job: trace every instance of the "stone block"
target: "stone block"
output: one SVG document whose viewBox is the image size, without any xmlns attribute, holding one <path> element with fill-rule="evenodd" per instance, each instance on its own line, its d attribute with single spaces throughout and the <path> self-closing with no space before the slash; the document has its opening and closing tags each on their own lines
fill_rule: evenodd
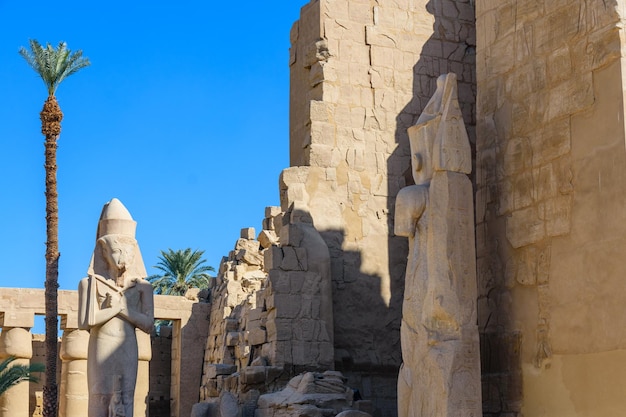
<svg viewBox="0 0 626 417">
<path fill-rule="evenodd" d="M 246 265 L 242 264 L 236 264 L 234 267 L 234 281 L 240 281 L 243 276 L 243 275 L 247 270 L 247 269 Z M 228 284 L 229 288 L 228 292 L 231 293 L 234 291 L 236 292 L 236 286 L 241 284 L 238 284 L 232 281 L 229 281 Z M 241 261 L 245 252 L 245 250 L 240 250 L 239 253 L 238 258 L 239 256 Z"/>
<path fill-rule="evenodd" d="M 278 270 L 276 269 L 272 269 L 269 274 L 269 278 L 271 287 L 270 287 L 273 294 L 288 294 L 291 292 L 289 276 L 288 272 Z"/>
<path fill-rule="evenodd" d="M 197 403 L 192 406 L 191 413 L 191 417 L 212 417 L 218 415 L 218 404 L 211 402 L 200 402 L 202 403 Z M 212 394 L 208 396 L 213 397 Z"/>
<path fill-rule="evenodd" d="M 337 150 L 334 146 L 331 146 L 319 144 L 311 144 L 310 149 L 309 155 L 311 164 L 318 167 L 328 167 L 335 166 L 336 159 L 334 155 Z M 294 199 L 295 201 L 299 199 Z"/>
<path fill-rule="evenodd" d="M 309 113 L 311 121 L 324 122 L 330 122 L 332 119 L 333 110 L 333 106 L 321 101 L 310 100 L 310 106 Z"/>
<path fill-rule="evenodd" d="M 271 246 L 266 249 L 263 253 L 264 257 L 264 271 L 269 272 L 272 270 L 277 270 L 280 266 L 282 262 L 283 258 L 283 252 L 281 247 L 275 246 Z"/>
<path fill-rule="evenodd" d="M 206 376 L 209 380 L 212 379 L 216 379 L 218 376 L 229 375 L 236 372 L 238 368 L 234 365 L 222 364 L 209 364 L 205 366 L 205 372 Z"/>
<path fill-rule="evenodd" d="M 570 118 L 566 117 L 554 121 L 542 127 L 542 133 L 531 139 L 532 153 L 532 161 L 534 166 L 542 165 L 570 152 L 571 148 L 571 133 Z"/>
<path fill-rule="evenodd" d="M 272 230 L 263 230 L 259 233 L 258 240 L 261 246 L 262 247 L 266 249 L 273 245 L 278 245 L 278 241 L 279 241 L 278 237 L 274 231 Z"/>
<path fill-rule="evenodd" d="M 217 389 L 217 380 L 215 379 L 209 379 L 204 386 L 204 393 L 205 397 L 217 397 L 219 396 L 219 392 Z"/>
<path fill-rule="evenodd" d="M 237 257 L 238 260 L 245 263 L 249 265 L 255 266 L 262 265 L 263 261 L 263 255 L 259 251 L 258 247 L 253 250 L 246 250 L 242 249 L 238 252 Z M 237 268 L 241 266 L 240 264 L 235 267 L 237 273 Z M 258 241 L 253 241 L 256 242 L 258 245 Z"/>
<path fill-rule="evenodd" d="M 335 124 L 331 123 L 316 122 L 311 125 L 310 133 L 311 135 L 311 143 L 315 144 L 331 146 L 336 146 L 335 131 Z"/>
<path fill-rule="evenodd" d="M 254 417 L 277 417 L 273 408 L 257 408 L 254 413 Z"/>
<path fill-rule="evenodd" d="M 540 217 L 537 207 L 533 206 L 525 209 L 514 211 L 506 221 L 506 235 L 508 240 L 514 248 L 519 248 L 542 240 L 546 236 L 545 223 Z"/>
<path fill-rule="evenodd" d="M 285 341 L 278 341 L 276 342 L 271 342 L 268 349 L 269 351 L 268 357 L 270 358 L 270 362 L 276 366 L 279 366 L 285 364 L 293 364 L 292 353 L 292 349 L 291 342 Z"/>
<path fill-rule="evenodd" d="M 33 311 L 24 311 L 10 310 L 12 311 L 4 312 L 0 313 L 0 326 L 8 328 L 13 327 L 32 328 L 34 325 L 34 317 L 35 315 Z"/>
<path fill-rule="evenodd" d="M 533 196 L 535 193 L 537 184 L 533 180 L 533 176 L 531 172 L 523 172 L 512 179 L 512 193 L 509 195 L 512 197 L 513 209 L 519 209 L 530 206 L 533 202 Z"/>
<path fill-rule="evenodd" d="M 262 220 L 262 226 L 263 230 L 270 230 L 275 231 L 275 219 L 273 218 L 266 218 Z"/>
<path fill-rule="evenodd" d="M 316 330 L 317 320 L 309 319 L 301 319 L 294 323 L 293 328 L 293 336 L 294 340 L 305 341 L 318 341 L 315 337 Z"/>
<path fill-rule="evenodd" d="M 242 228 L 241 231 L 240 237 L 243 239 L 254 240 L 256 235 L 255 230 L 253 227 L 248 227 L 246 228 Z"/>
<path fill-rule="evenodd" d="M 532 171 L 532 173 L 535 192 L 534 191 L 534 196 L 537 201 L 541 201 L 555 197 L 557 193 L 557 182 L 555 173 L 552 164 L 548 164 Z"/>
<path fill-rule="evenodd" d="M 307 278 L 307 273 L 303 272 L 291 271 L 288 276 L 290 284 L 290 292 L 293 294 L 299 294 L 302 290 L 304 286 L 304 283 Z"/>
<path fill-rule="evenodd" d="M 280 239 L 281 245 L 286 246 L 300 246 L 303 236 L 303 232 L 298 225 L 288 224 L 281 227 L 280 234 Z"/>
<path fill-rule="evenodd" d="M 266 342 L 267 338 L 267 334 L 265 329 L 260 327 L 251 329 L 247 333 L 247 339 L 249 344 L 253 346 L 260 345 Z"/>
<path fill-rule="evenodd" d="M 266 381 L 266 366 L 248 366 L 242 370 L 241 375 L 241 383 L 248 385 L 258 384 L 262 383 Z"/>
<path fill-rule="evenodd" d="M 271 218 L 275 217 L 281 213 L 282 211 L 280 207 L 281 206 L 269 206 L 265 208 L 265 217 L 267 218 Z"/>
<path fill-rule="evenodd" d="M 294 340 L 291 342 L 292 346 L 292 360 L 294 365 L 308 365 L 317 363 L 317 357 L 316 353 L 313 348 L 317 347 L 317 343 L 306 342 Z"/>
<path fill-rule="evenodd" d="M 571 78 L 550 90 L 547 102 L 551 104 L 548 107 L 547 120 L 551 120 L 571 114 L 589 107 L 594 103 L 594 96 L 592 74 L 591 72 L 586 74 Z"/>
<path fill-rule="evenodd" d="M 241 333 L 239 332 L 228 332 L 226 336 L 226 346 L 233 346 L 238 345 L 241 339 Z"/>
<path fill-rule="evenodd" d="M 239 410 L 239 403 L 236 396 L 231 392 L 224 392 L 220 395 L 219 408 L 219 417 L 237 417 L 240 415 Z"/>
<path fill-rule="evenodd" d="M 226 318 L 224 321 L 225 325 L 224 327 L 226 332 L 230 332 L 237 331 L 239 327 L 239 321 L 238 319 L 230 318 Z"/>
<path fill-rule="evenodd" d="M 249 311 L 247 316 L 248 318 L 248 322 L 255 321 L 259 321 L 263 320 L 267 317 L 267 313 L 261 308 L 255 308 L 250 310 Z"/>
<path fill-rule="evenodd" d="M 357 1 L 353 1 L 348 3 L 348 13 L 350 20 L 356 22 L 364 24 L 373 23 L 373 9 L 369 3 L 365 3 Z"/>
<path fill-rule="evenodd" d="M 571 226 L 572 196 L 568 195 L 563 196 L 558 196 L 543 203 L 543 214 L 546 224 L 546 232 L 548 236 L 561 236 L 569 233 Z"/>
<path fill-rule="evenodd" d="M 280 265 L 280 269 L 286 271 L 305 271 L 308 269 L 306 248 L 284 246 L 282 249 L 283 253 L 283 257 L 282 261 Z"/>
<path fill-rule="evenodd" d="M 379 26 L 375 25 L 366 25 L 365 28 L 365 44 L 370 45 L 383 46 L 389 48 L 397 48 L 397 36 L 390 27 L 384 29 Z"/>
<path fill-rule="evenodd" d="M 292 339 L 292 321 L 289 319 L 273 319 L 271 320 L 267 320 L 266 327 L 267 337 L 268 341 L 272 342 L 277 341 L 288 341 Z"/>
<path fill-rule="evenodd" d="M 276 311 L 276 318 L 282 318 L 293 319 L 297 317 L 301 309 L 302 303 L 302 297 L 298 295 L 280 294 L 275 294 L 267 301 L 273 301 L 267 304 L 273 304 L 272 306 Z M 270 307 L 268 305 L 268 310 Z"/>
<path fill-rule="evenodd" d="M 335 416 L 337 417 L 371 417 L 371 414 L 368 413 L 363 411 L 357 410 L 345 410 Z"/>
</svg>

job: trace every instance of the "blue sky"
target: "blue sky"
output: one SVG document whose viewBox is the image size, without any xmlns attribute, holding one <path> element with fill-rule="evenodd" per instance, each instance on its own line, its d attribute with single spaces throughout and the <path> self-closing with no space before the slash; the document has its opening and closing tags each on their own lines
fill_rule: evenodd
<svg viewBox="0 0 626 417">
<path fill-rule="evenodd" d="M 242 227 L 252 226 L 259 230 L 265 206 L 278 204 L 278 175 L 288 164 L 289 31 L 306 0 L 271 2 L 121 2 L 64 1 L 59 3 L 0 0 L 0 118 L 2 127 L 0 159 L 0 287 L 44 287 L 45 217 L 43 137 L 40 132 L 39 113 L 47 94 L 43 82 L 16 52 L 32 38 L 55 45 L 63 39 L 71 50 L 82 49 L 93 65 L 63 81 L 56 94 L 64 115 L 58 151 L 60 270 L 60 289 L 74 289 L 86 272 L 93 248 L 97 221 L 103 204 L 114 196 L 122 200 L 138 223 L 137 236 L 149 274 L 161 249 L 203 249 L 208 263 L 217 269 L 220 259 L 232 249 Z"/>
</svg>

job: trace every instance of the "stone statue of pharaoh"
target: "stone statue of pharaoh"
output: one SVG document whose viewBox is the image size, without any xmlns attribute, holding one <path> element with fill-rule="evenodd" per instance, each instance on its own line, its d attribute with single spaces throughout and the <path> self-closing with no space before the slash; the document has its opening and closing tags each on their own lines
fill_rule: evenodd
<svg viewBox="0 0 626 417">
<path fill-rule="evenodd" d="M 79 327 L 90 332 L 89 340 L 87 373 L 89 394 L 88 417 L 133 417 L 134 397 L 138 365 L 138 349 L 135 329 L 150 333 L 154 322 L 152 285 L 144 279 L 147 275 L 135 236 L 136 225 L 128 211 L 119 200 L 113 199 L 104 206 L 98 226 L 96 245 L 88 272 L 88 276 L 80 281 L 78 290 L 79 298 Z"/>
<path fill-rule="evenodd" d="M 471 156 L 469 142 L 458 103 L 455 74 L 446 74 L 437 79 L 437 89 L 415 125 L 408 129 L 411 150 L 414 185 L 405 187 L 398 194 L 396 200 L 394 234 L 409 237 L 409 252 L 406 272 L 401 331 L 401 345 L 403 361 L 398 380 L 398 417 L 428 416 L 447 417 L 478 417 L 482 415 L 479 346 L 476 319 L 476 286 L 473 199 L 472 184 L 467 176 L 471 171 Z"/>
</svg>

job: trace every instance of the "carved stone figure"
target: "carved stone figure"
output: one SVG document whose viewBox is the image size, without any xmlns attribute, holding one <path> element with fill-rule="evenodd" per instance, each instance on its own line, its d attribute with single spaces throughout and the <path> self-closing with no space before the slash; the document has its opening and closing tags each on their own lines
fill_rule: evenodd
<svg viewBox="0 0 626 417">
<path fill-rule="evenodd" d="M 135 236 L 136 225 L 129 213 L 119 200 L 113 199 L 104 206 L 98 226 L 96 245 L 88 272 L 88 276 L 79 282 L 79 328 L 90 331 L 87 372 L 89 395 L 88 417 L 133 417 L 133 402 L 138 366 L 138 350 L 135 329 L 150 333 L 154 322 L 152 286 L 144 279 L 147 275 Z"/>
<path fill-rule="evenodd" d="M 401 339 L 403 363 L 398 377 L 398 417 L 426 416 L 453 417 L 478 417 L 482 415 L 478 332 L 476 322 L 476 280 L 472 184 L 466 174 L 471 173 L 471 156 L 469 142 L 458 103 L 456 77 L 453 73 L 438 77 L 436 91 L 419 118 L 417 124 L 409 129 L 414 185 L 403 188 L 397 195 L 394 234 L 409 237 L 409 251 L 405 282 Z"/>
</svg>

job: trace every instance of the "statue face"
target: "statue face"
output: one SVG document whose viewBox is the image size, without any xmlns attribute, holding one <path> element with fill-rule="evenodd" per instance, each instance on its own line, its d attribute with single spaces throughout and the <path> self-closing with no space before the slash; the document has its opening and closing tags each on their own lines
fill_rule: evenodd
<svg viewBox="0 0 626 417">
<path fill-rule="evenodd" d="M 436 131 L 430 123 L 425 125 L 415 126 L 409 129 L 409 135 L 411 154 L 412 174 L 416 185 L 425 185 L 429 184 L 433 174 L 432 159 L 432 145 Z"/>
<path fill-rule="evenodd" d="M 113 236 L 109 235 L 101 238 L 103 256 L 109 267 L 117 270 L 119 275 L 123 274 L 126 270 L 126 268 L 133 264 L 135 253 L 135 248 L 136 244 L 134 239 L 124 236 Z"/>
</svg>

